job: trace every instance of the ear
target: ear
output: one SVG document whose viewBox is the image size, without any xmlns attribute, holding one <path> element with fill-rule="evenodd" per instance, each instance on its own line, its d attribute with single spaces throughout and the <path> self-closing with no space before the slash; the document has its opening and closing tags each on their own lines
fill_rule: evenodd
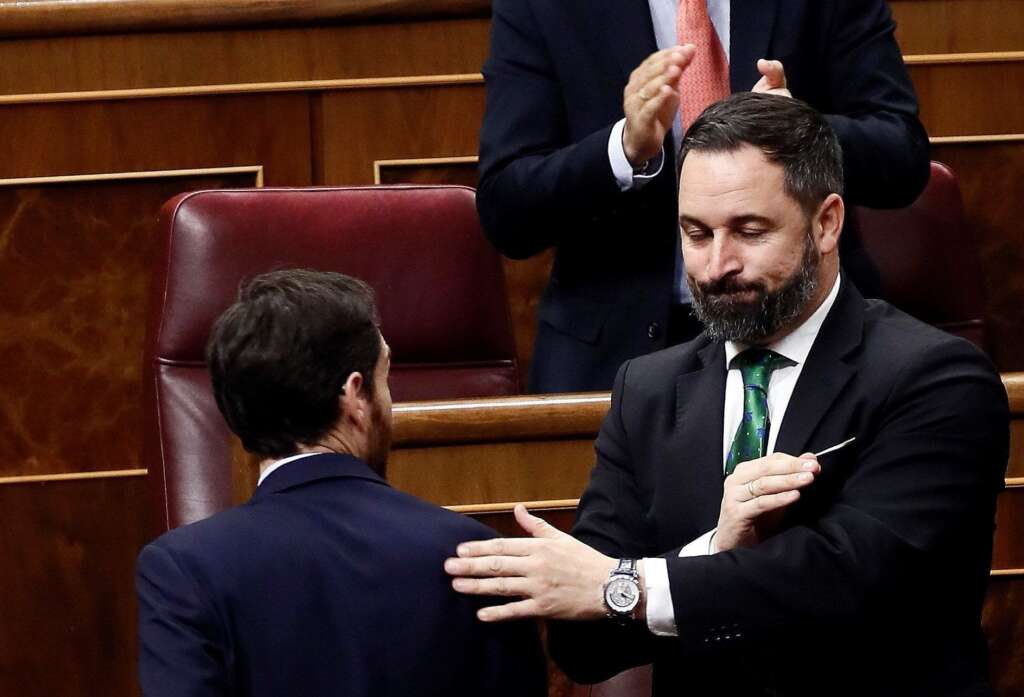
<svg viewBox="0 0 1024 697">
<path fill-rule="evenodd" d="M 339 398 L 339 404 L 345 421 L 351 423 L 361 430 L 365 429 L 369 416 L 369 406 L 362 390 L 363 382 L 363 375 L 358 372 L 353 372 L 347 378 Z"/>
<path fill-rule="evenodd" d="M 820 254 L 833 254 L 837 249 L 845 218 L 845 205 L 843 199 L 838 194 L 832 193 L 823 201 L 814 217 L 814 235 Z"/>
</svg>

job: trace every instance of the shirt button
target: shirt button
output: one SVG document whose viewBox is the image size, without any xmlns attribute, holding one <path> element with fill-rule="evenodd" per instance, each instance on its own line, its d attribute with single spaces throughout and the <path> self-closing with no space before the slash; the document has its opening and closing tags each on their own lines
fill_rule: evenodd
<svg viewBox="0 0 1024 697">
<path fill-rule="evenodd" d="M 647 334 L 649 339 L 654 340 L 660 338 L 661 334 L 661 329 L 660 325 L 656 322 L 652 322 L 647 329 Z"/>
</svg>

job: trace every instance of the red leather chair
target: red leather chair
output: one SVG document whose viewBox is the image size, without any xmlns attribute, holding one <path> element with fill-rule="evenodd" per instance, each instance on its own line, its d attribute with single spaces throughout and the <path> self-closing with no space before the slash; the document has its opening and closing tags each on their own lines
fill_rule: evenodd
<svg viewBox="0 0 1024 697">
<path fill-rule="evenodd" d="M 241 281 L 276 268 L 300 267 L 334 270 L 362 278 L 376 290 L 384 335 L 392 348 L 391 388 L 395 401 L 517 394 L 519 377 L 500 259 L 480 232 L 472 188 L 449 186 L 389 186 L 354 188 L 267 189 L 202 191 L 178 196 L 165 203 L 158 221 L 167 244 L 154 281 L 154 295 L 145 360 L 146 462 L 160 502 L 160 530 L 169 529 L 206 517 L 247 497 L 245 464 L 214 403 L 203 352 L 212 323 L 233 301 Z"/>
<path fill-rule="evenodd" d="M 988 347 L 984 319 L 984 293 L 976 239 L 965 217 L 960 189 L 954 172 L 945 164 L 932 161 L 930 180 L 924 191 L 912 205 L 904 209 L 882 210 L 854 207 L 850 210 L 844 235 L 859 236 L 865 253 L 877 269 L 880 285 L 879 296 L 923 321 L 970 340 L 984 350 Z"/>
<path fill-rule="evenodd" d="M 921 195 L 910 207 L 887 211 L 851 206 L 843 236 L 858 236 L 868 262 L 877 274 L 880 296 L 923 321 L 970 340 L 984 350 L 987 340 L 983 318 L 984 298 L 976 240 L 965 218 L 960 189 L 955 175 L 947 165 L 932 161 L 930 181 Z M 573 697 L 648 697 L 651 693 L 651 666 L 642 666 L 622 673 L 607 681 L 591 686 L 576 686 Z"/>
</svg>

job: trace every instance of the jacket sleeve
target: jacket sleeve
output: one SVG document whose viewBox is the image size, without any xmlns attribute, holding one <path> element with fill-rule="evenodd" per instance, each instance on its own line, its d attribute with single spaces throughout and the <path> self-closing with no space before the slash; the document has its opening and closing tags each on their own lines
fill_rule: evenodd
<svg viewBox="0 0 1024 697">
<path fill-rule="evenodd" d="M 597 461 L 579 508 L 580 515 L 572 532 L 575 537 L 608 556 L 637 558 L 656 554 L 649 542 L 650 534 L 643 521 L 642 506 L 629 465 L 628 444 L 622 418 L 623 403 L 627 400 L 625 384 L 630 362 L 626 362 L 619 370 L 613 387 L 611 408 L 603 424 L 596 443 Z M 596 622 L 549 622 L 549 647 L 552 658 L 572 680 L 581 683 L 593 683 L 607 679 L 626 669 L 653 661 L 654 646 L 671 640 L 655 638 L 641 621 L 622 626 L 609 619 Z"/>
<path fill-rule="evenodd" d="M 139 672 L 142 691 L 146 697 L 215 697 L 229 694 L 229 680 L 226 669 L 223 633 L 211 610 L 207 606 L 194 579 L 184 571 L 169 551 L 155 543 L 145 547 L 139 556 L 136 571 L 136 586 L 139 605 L 138 627 L 139 637 Z"/>
<path fill-rule="evenodd" d="M 544 40 L 546 34 L 538 25 L 528 0 L 495 0 L 492 10 L 491 53 L 484 67 L 486 102 L 480 145 L 480 175 L 476 202 L 485 232 L 493 244 L 507 257 L 526 258 L 560 242 L 565 237 L 586 228 L 587 220 L 600 212 L 606 199 L 621 196 L 606 152 L 613 124 L 572 142 L 562 85 Z"/>
<path fill-rule="evenodd" d="M 882 0 L 857 0 L 835 4 L 831 19 L 827 82 L 826 102 L 815 105 L 826 114 L 842 145 L 847 198 L 851 203 L 880 208 L 904 207 L 913 202 L 925 187 L 929 176 L 929 144 L 927 134 L 919 120 L 917 99 L 894 34 L 895 25 L 888 7 Z"/>
</svg>

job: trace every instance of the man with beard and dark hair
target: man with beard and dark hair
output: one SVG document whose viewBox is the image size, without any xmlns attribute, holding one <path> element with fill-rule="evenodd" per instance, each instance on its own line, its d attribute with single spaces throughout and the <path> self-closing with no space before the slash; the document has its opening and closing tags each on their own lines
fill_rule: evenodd
<svg viewBox="0 0 1024 697">
<path fill-rule="evenodd" d="M 841 273 L 837 249 L 844 216 L 839 145 L 824 118 L 802 102 L 769 95 L 743 94 L 710 106 L 690 129 L 682 146 L 679 209 L 687 277 L 707 333 L 689 343 L 628 361 L 619 369 L 608 414 L 596 442 L 597 460 L 570 537 L 518 507 L 515 516 L 532 538 L 464 543 L 445 565 L 460 592 L 518 596 L 521 600 L 479 611 L 485 623 L 536 615 L 566 621 L 549 623 L 550 652 L 571 678 L 583 682 L 601 681 L 629 667 L 654 662 L 654 694 L 791 695 L 988 695 L 986 648 L 979 621 L 990 562 L 996 496 L 1003 483 L 1008 451 L 1008 402 L 997 373 L 976 347 L 920 322 L 879 300 L 865 300 Z"/>
<path fill-rule="evenodd" d="M 207 697 L 352 695 L 369 696 L 546 695 L 545 665 L 534 623 L 519 622 L 501 629 L 475 621 L 480 603 L 452 591 L 439 567 L 460 541 L 494 534 L 478 523 L 390 488 L 384 480 L 392 420 L 388 375 L 390 350 L 379 331 L 372 290 L 361 281 L 336 273 L 286 269 L 257 277 L 242 288 L 237 302 L 218 319 L 208 346 L 208 361 L 217 405 L 246 450 L 262 457 L 258 489 L 248 503 L 164 535 L 140 552 L 137 570 L 140 681 L 144 695 Z"/>
</svg>

